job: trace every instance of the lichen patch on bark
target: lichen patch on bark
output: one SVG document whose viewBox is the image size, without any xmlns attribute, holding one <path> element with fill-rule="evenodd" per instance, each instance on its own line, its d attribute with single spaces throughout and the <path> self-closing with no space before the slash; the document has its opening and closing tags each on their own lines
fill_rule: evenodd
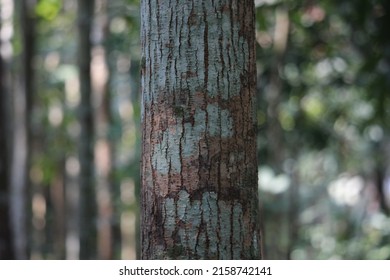
<svg viewBox="0 0 390 280">
<path fill-rule="evenodd" d="M 256 238 L 250 238 L 246 248 L 242 246 L 246 231 L 252 232 L 253 237 L 257 235 L 256 228 L 246 228 L 243 222 L 244 216 L 244 210 L 242 205 L 238 200 L 226 201 L 218 199 L 218 195 L 213 192 L 204 192 L 199 199 L 191 199 L 190 195 L 186 190 L 181 190 L 175 198 L 165 198 L 163 202 L 164 236 L 164 242 L 168 252 L 178 252 L 172 248 L 177 244 L 172 240 L 179 240 L 185 251 L 180 254 L 190 258 L 227 259 L 241 259 L 243 250 L 251 250 L 251 248 L 257 248 Z M 167 253 L 163 258 L 174 258 L 178 256 Z"/>
</svg>

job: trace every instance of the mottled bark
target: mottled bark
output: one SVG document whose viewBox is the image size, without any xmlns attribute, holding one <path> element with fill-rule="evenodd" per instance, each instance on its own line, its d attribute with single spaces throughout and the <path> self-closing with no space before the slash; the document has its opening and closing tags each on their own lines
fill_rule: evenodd
<svg viewBox="0 0 390 280">
<path fill-rule="evenodd" d="M 94 0 L 86 0 L 84 1 L 78 1 L 78 16 L 79 38 L 79 44 L 78 53 L 81 100 L 79 108 L 79 117 L 81 130 L 80 135 L 79 151 L 80 169 L 79 179 L 80 193 L 80 259 L 96 259 L 97 243 L 96 217 L 97 219 L 96 193 L 94 175 L 94 129 L 91 81 L 91 42 L 90 38 L 94 7 Z"/>
<path fill-rule="evenodd" d="M 255 89 L 256 79 L 254 37 L 254 2 L 249 0 L 189 1 L 167 1 L 145 0 L 141 2 L 142 64 L 142 83 L 143 105 L 142 118 L 143 138 L 142 173 L 142 259 L 261 259 L 261 241 L 258 207 L 255 108 Z"/>
</svg>

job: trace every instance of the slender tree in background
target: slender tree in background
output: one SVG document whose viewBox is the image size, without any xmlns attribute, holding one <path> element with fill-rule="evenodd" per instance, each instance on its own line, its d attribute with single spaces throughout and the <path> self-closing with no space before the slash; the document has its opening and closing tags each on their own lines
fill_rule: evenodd
<svg viewBox="0 0 390 280">
<path fill-rule="evenodd" d="M 29 229 L 29 218 L 30 214 L 29 207 L 29 193 L 28 189 L 29 179 L 28 173 L 29 159 L 29 124 L 30 110 L 32 102 L 33 90 L 32 83 L 33 79 L 32 62 L 34 46 L 34 18 L 33 14 L 35 2 L 34 0 L 26 0 L 15 3 L 15 20 L 21 22 L 15 32 L 20 34 L 22 51 L 14 60 L 15 66 L 19 73 L 13 77 L 13 92 L 11 104 L 12 110 L 12 122 L 11 126 L 12 130 L 11 162 L 10 181 L 10 208 L 11 224 L 13 239 L 13 248 L 16 259 L 27 259 L 29 256 L 29 239 L 28 235 Z"/>
<path fill-rule="evenodd" d="M 13 259 L 12 240 L 9 215 L 9 187 L 8 152 L 8 142 L 7 123 L 8 118 L 7 109 L 7 104 L 6 100 L 8 93 L 1 83 L 0 108 L 0 136 L 1 134 L 0 141 L 0 221 L 1 225 L 0 230 L 0 259 Z M 0 77 L 3 77 L 2 61 L 0 61 Z"/>
<path fill-rule="evenodd" d="M 10 119 L 9 105 L 10 105 L 9 100 L 10 93 L 9 88 L 10 84 L 7 58 L 5 54 L 7 44 L 9 44 L 5 38 L 0 37 L 0 117 L 0 259 L 13 259 L 14 257 L 12 246 L 13 242 L 12 239 L 10 223 L 9 198 L 9 149 L 9 123 Z M 1 12 L 4 7 L 0 5 L 0 33 L 1 33 L 3 14 Z M 4 4 L 1 1 L 0 4 Z"/>
<path fill-rule="evenodd" d="M 98 215 L 99 219 L 98 228 L 98 253 L 99 259 L 112 259 L 120 255 L 120 232 L 119 224 L 115 218 L 118 213 L 115 203 L 116 199 L 118 198 L 113 177 L 113 155 L 114 147 L 110 130 L 112 126 L 111 97 L 111 93 L 109 89 L 109 83 L 110 75 L 109 71 L 107 53 L 108 44 L 106 44 L 109 34 L 108 23 L 109 25 L 109 18 L 108 9 L 109 1 L 105 0 L 96 0 L 97 13 L 95 17 L 95 23 L 93 27 L 93 32 L 94 36 L 93 40 L 95 44 L 92 50 L 92 60 L 91 69 L 93 90 L 97 105 L 98 103 L 95 117 L 96 129 L 96 141 L 95 156 L 96 160 Z"/>
<path fill-rule="evenodd" d="M 199 1 L 141 1 L 142 77 L 143 110 L 142 114 L 143 144 L 142 167 L 142 259 L 258 259 L 262 257 L 257 183 L 255 92 L 256 77 L 254 39 L 254 2 L 249 0 Z"/>
<path fill-rule="evenodd" d="M 97 242 L 97 232 L 96 227 L 97 219 L 96 193 L 94 175 L 94 130 L 91 81 L 91 42 L 90 38 L 94 7 L 94 0 L 86 0 L 84 1 L 78 1 L 78 16 L 79 38 L 79 44 L 78 53 L 81 100 L 79 108 L 79 118 L 81 130 L 80 133 L 80 145 L 79 149 L 80 171 L 79 177 L 80 191 L 80 259 L 92 259 L 96 258 Z"/>
<path fill-rule="evenodd" d="M 113 100 L 115 93 L 110 85 L 112 82 L 113 72 L 115 72 L 116 61 L 108 55 L 113 52 L 114 47 L 112 34 L 109 27 L 115 17 L 116 2 L 106 0 L 102 0 L 102 10 L 103 15 L 102 16 L 104 23 L 102 27 L 103 44 L 105 52 L 104 57 L 107 74 L 105 87 L 105 91 L 102 98 L 102 106 L 101 110 L 105 123 L 105 136 L 108 146 L 107 153 L 109 164 L 109 174 L 106 174 L 110 192 L 111 209 L 112 213 L 110 222 L 111 230 L 112 258 L 116 259 L 120 258 L 122 249 L 122 236 L 120 220 L 121 215 L 120 194 L 121 196 L 120 185 L 116 173 L 117 171 L 115 167 L 117 158 L 116 149 L 118 142 L 118 136 L 114 129 L 115 120 L 113 106 Z"/>
<path fill-rule="evenodd" d="M 274 60 L 270 70 L 270 80 L 265 93 L 265 98 L 267 102 L 267 122 L 268 122 L 266 134 L 268 139 L 273 139 L 267 143 L 269 153 L 269 161 L 271 166 L 278 173 L 283 172 L 283 165 L 285 157 L 283 133 L 279 118 L 283 93 L 283 82 L 279 72 L 283 65 L 288 45 L 289 29 L 290 21 L 288 11 L 285 7 L 279 7 L 275 9 L 275 28 L 273 36 L 273 55 Z M 288 224 L 284 222 L 287 218 L 287 212 L 279 211 L 272 216 L 272 220 L 276 223 L 269 223 L 267 227 L 263 232 L 264 236 L 264 244 L 268 244 L 264 248 L 264 252 L 268 259 L 283 259 L 286 257 L 284 251 L 286 246 L 285 239 L 287 242 L 289 230 L 282 227 Z M 289 214 L 294 213 L 294 210 L 290 209 Z"/>
</svg>

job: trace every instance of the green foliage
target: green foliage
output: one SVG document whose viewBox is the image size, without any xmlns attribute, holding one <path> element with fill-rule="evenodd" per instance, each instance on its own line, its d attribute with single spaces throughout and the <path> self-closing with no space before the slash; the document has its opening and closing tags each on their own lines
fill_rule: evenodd
<svg viewBox="0 0 390 280">
<path fill-rule="evenodd" d="M 39 0 L 39 1 L 36 6 L 35 11 L 37 16 L 47 21 L 51 21 L 55 19 L 60 11 L 60 10 L 62 6 L 62 0 Z"/>
<path fill-rule="evenodd" d="M 378 230 L 366 225 L 381 216 L 381 227 L 388 228 L 388 218 L 380 208 L 370 208 L 376 202 L 376 170 L 386 170 L 390 164 L 385 146 L 389 138 L 389 106 L 390 40 L 385 30 L 390 26 L 390 1 L 363 0 L 344 2 L 328 1 L 257 1 L 257 20 L 259 111 L 260 120 L 259 133 L 259 158 L 263 166 L 260 171 L 260 191 L 266 216 L 276 217 L 265 221 L 266 251 L 272 252 L 270 258 L 284 258 L 288 253 L 291 258 L 321 259 L 332 258 L 389 259 L 388 233 L 382 228 Z M 278 53 L 274 47 L 275 31 L 280 11 L 287 11 L 289 27 L 287 46 L 283 53 Z M 272 178 L 287 176 L 291 183 L 285 192 L 278 193 L 278 185 L 268 188 L 265 182 L 272 174 Z M 277 116 L 269 115 L 268 108 L 271 103 L 269 87 L 277 80 L 278 90 Z M 356 193 L 356 204 L 339 204 L 334 201 L 344 201 L 352 192 L 350 186 L 357 186 L 353 178 L 359 178 L 365 186 Z M 275 232 L 282 232 L 291 221 L 296 222 L 296 229 L 289 229 L 275 237 Z M 280 151 L 270 150 L 270 141 L 281 143 Z M 335 192 L 334 182 L 338 182 L 345 176 L 349 179 L 337 187 Z M 282 241 L 274 244 L 267 234 Z M 278 139 L 267 139 L 268 135 L 277 135 Z M 274 119 L 280 125 L 281 133 L 275 125 Z"/>
</svg>

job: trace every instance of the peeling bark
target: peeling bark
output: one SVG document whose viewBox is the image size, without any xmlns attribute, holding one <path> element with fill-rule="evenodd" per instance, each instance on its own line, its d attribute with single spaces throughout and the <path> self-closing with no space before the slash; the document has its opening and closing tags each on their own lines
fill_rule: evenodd
<svg viewBox="0 0 390 280">
<path fill-rule="evenodd" d="M 142 63 L 141 67 L 143 104 L 142 109 L 143 145 L 142 168 L 142 259 L 261 259 L 260 223 L 258 215 L 255 97 L 256 74 L 254 40 L 254 1 L 223 0 L 217 1 L 162 1 L 150 0 L 141 2 Z"/>
</svg>

